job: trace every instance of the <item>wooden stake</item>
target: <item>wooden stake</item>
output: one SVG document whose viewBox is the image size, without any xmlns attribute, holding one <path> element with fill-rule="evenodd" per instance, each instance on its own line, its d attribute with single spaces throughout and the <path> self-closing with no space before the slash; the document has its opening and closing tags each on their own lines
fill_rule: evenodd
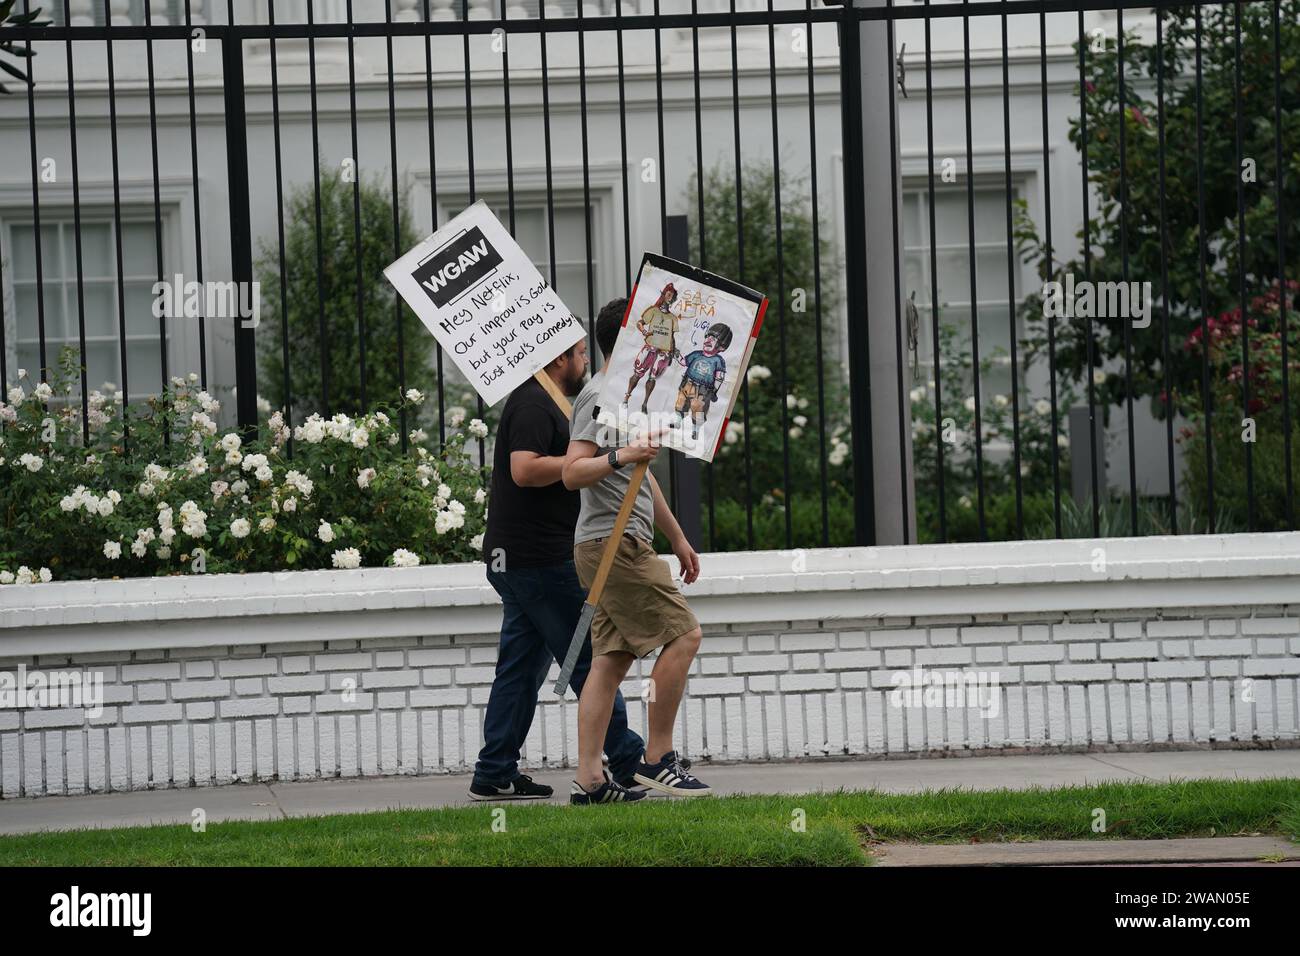
<svg viewBox="0 0 1300 956">
<path fill-rule="evenodd" d="M 558 385 L 542 368 L 534 373 L 534 377 L 547 392 L 568 419 L 573 414 L 571 404 Z"/>
<path fill-rule="evenodd" d="M 554 688 L 556 695 L 562 695 L 569 683 L 575 665 L 601 597 L 624 533 L 626 529 L 648 467 L 649 461 L 643 461 L 636 464 L 630 478 L 628 488 L 605 546 L 587 598 L 585 602 Z"/>
</svg>

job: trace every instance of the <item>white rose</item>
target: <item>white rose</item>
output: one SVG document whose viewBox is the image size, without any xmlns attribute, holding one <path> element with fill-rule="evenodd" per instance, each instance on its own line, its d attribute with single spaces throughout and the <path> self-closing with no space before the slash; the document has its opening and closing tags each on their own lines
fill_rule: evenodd
<svg viewBox="0 0 1300 956">
<path fill-rule="evenodd" d="M 18 458 L 18 463 L 26 467 L 30 472 L 35 473 L 41 471 L 44 465 L 44 460 L 40 457 L 29 453 L 25 453 Z"/>
<path fill-rule="evenodd" d="M 480 505 L 484 503 L 486 499 L 486 492 L 481 488 L 476 490 L 474 497 L 475 503 Z"/>
<path fill-rule="evenodd" d="M 334 540 L 335 535 L 331 525 L 327 522 L 321 521 L 317 531 L 317 535 L 320 541 L 324 543 L 329 543 Z"/>
<path fill-rule="evenodd" d="M 373 468 L 366 468 L 359 472 L 357 479 L 358 486 L 363 489 L 368 488 L 371 482 L 376 475 L 376 470 Z"/>
<path fill-rule="evenodd" d="M 283 502 L 282 509 L 284 512 L 289 513 L 296 511 L 297 501 L 295 497 L 289 497 Z"/>
<path fill-rule="evenodd" d="M 114 507 L 113 502 L 106 497 L 99 500 L 97 510 L 99 515 L 105 517 L 109 516 L 113 513 Z"/>
<path fill-rule="evenodd" d="M 488 431 L 487 425 L 481 420 L 476 418 L 471 421 L 467 427 L 468 433 L 474 437 L 480 439 L 486 438 Z"/>
<path fill-rule="evenodd" d="M 269 532 L 276 527 L 276 523 L 274 519 L 270 517 L 264 517 L 259 523 L 259 529 L 263 532 Z"/>
<path fill-rule="evenodd" d="M 241 447 L 242 441 L 239 435 L 233 432 L 225 435 L 220 440 L 219 445 L 222 450 L 228 452 L 236 451 Z"/>
<path fill-rule="evenodd" d="M 250 533 L 251 529 L 250 522 L 244 518 L 235 518 L 230 525 L 230 532 L 233 537 L 238 538 L 244 538 Z"/>
<path fill-rule="evenodd" d="M 103 546 L 103 553 L 106 558 L 113 560 L 120 558 L 121 554 L 121 546 L 119 542 L 106 541 Z"/>
<path fill-rule="evenodd" d="M 480 533 L 472 538 L 470 542 L 471 547 L 478 551 L 482 550 L 484 538 L 484 534 Z"/>
<path fill-rule="evenodd" d="M 52 579 L 52 573 L 48 567 L 42 567 L 39 571 L 39 578 L 42 583 L 49 583 Z"/>
<path fill-rule="evenodd" d="M 14 573 L 4 570 L 0 572 L 0 585 L 5 585 L 13 583 L 15 579 Z"/>
<path fill-rule="evenodd" d="M 1036 413 L 1042 416 L 1046 416 L 1050 414 L 1051 410 L 1051 406 L 1047 399 L 1040 399 L 1034 404 L 1034 409 Z"/>
<path fill-rule="evenodd" d="M 393 552 L 392 559 L 393 565 L 397 567 L 410 567 L 417 566 L 421 563 L 419 556 L 405 549 L 397 549 Z"/>
<path fill-rule="evenodd" d="M 351 439 L 351 444 L 358 449 L 363 449 L 367 447 L 369 443 L 369 431 L 364 427 L 358 427 L 352 432 Z"/>
<path fill-rule="evenodd" d="M 334 568 L 349 569 L 354 569 L 360 566 L 361 560 L 359 551 L 355 548 L 346 548 L 348 549 L 336 550 L 332 556 L 332 563 Z"/>
<path fill-rule="evenodd" d="M 414 388 L 409 388 L 405 394 L 406 400 L 414 404 L 421 404 L 425 399 L 424 395 L 421 392 Z"/>
<path fill-rule="evenodd" d="M 232 450 L 227 452 L 225 460 L 228 465 L 238 465 L 242 459 L 242 454 L 236 450 Z"/>
</svg>

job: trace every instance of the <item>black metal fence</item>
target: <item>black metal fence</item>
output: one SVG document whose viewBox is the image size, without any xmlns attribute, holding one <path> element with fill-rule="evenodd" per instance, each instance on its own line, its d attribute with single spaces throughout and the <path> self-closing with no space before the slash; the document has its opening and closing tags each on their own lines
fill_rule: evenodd
<svg viewBox="0 0 1300 956">
<path fill-rule="evenodd" d="M 469 202 L 486 196 L 575 312 L 589 316 L 627 289 L 643 248 L 665 251 L 764 290 L 774 303 L 720 456 L 709 466 L 673 462 L 670 487 L 686 527 L 710 550 L 1295 528 L 1291 314 L 1296 308 L 1300 71 L 1283 67 L 1300 42 L 1300 2 L 1109 5 L 1076 1 L 777 8 L 773 5 L 603 1 L 591 17 L 579 2 L 557 19 L 535 4 L 512 18 L 513 3 L 380 3 L 268 4 L 256 19 L 225 2 L 148 4 L 75 4 L 64 0 L 54 25 L 3 27 L 37 77 L 0 99 L 7 181 L 0 218 L 0 378 L 9 388 L 20 365 L 45 381 L 65 345 L 79 356 L 83 414 L 100 373 L 120 383 L 125 409 L 191 363 L 213 391 L 233 386 L 239 427 L 256 428 L 262 393 L 294 423 L 308 413 L 364 408 L 418 385 L 438 396 L 429 429 L 443 440 L 473 398 L 422 327 L 384 284 L 378 269 Z M 204 311 L 183 331 L 152 312 L 146 288 L 178 273 L 197 282 L 262 283 L 263 323 Z M 894 289 L 867 288 L 867 265 L 882 241 L 892 255 Z M 863 82 L 867 66 L 897 61 L 897 85 Z M 891 222 L 865 221 L 867 200 L 888 191 Z M 888 128 L 863 128 L 874 97 L 888 106 Z M 901 508 L 899 535 L 878 534 L 878 515 Z M 888 136 L 888 170 L 864 159 Z M 890 458 L 874 410 L 889 409 Z M 866 46 L 869 24 L 885 24 L 878 49 Z"/>
</svg>

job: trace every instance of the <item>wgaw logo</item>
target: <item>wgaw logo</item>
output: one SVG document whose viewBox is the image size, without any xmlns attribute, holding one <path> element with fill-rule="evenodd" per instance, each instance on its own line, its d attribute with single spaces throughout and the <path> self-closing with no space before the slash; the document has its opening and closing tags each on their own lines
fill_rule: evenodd
<svg viewBox="0 0 1300 956">
<path fill-rule="evenodd" d="M 490 244 L 478 226 L 467 230 L 418 265 L 412 276 L 421 286 L 434 304 L 441 308 L 454 300 L 461 294 L 484 279 L 502 263 L 502 257 Z"/>
<path fill-rule="evenodd" d="M 51 897 L 50 924 L 55 927 L 130 927 L 136 937 L 149 936 L 151 931 L 151 893 L 81 893 L 78 886 L 73 885 L 69 893 L 58 893 Z"/>
</svg>

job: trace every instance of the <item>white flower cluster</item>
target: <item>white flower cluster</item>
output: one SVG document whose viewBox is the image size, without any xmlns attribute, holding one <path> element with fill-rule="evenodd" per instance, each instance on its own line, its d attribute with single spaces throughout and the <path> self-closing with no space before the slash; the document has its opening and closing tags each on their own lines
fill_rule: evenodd
<svg viewBox="0 0 1300 956">
<path fill-rule="evenodd" d="M 206 535 L 206 513 L 199 509 L 196 503 L 191 500 L 187 500 L 182 504 L 179 512 L 182 522 L 181 531 L 188 536 L 196 538 Z"/>
<path fill-rule="evenodd" d="M 304 498 L 310 498 L 314 485 L 310 478 L 296 470 L 290 470 L 285 476 L 285 483 L 292 487 Z M 293 510 L 292 508 L 286 507 L 285 510 Z"/>
<path fill-rule="evenodd" d="M 446 505 L 445 510 L 440 510 L 435 518 L 435 531 L 440 535 L 462 528 L 465 523 L 465 506 L 457 500 L 450 500 Z M 444 485 L 439 488 L 440 495 L 435 504 L 444 497 L 440 493 L 447 487 Z M 447 489 L 447 494 L 450 495 L 450 489 Z"/>
<path fill-rule="evenodd" d="M 150 528 L 141 528 L 137 530 L 136 538 L 131 545 L 131 551 L 133 555 L 139 558 L 144 557 L 147 551 L 147 546 L 155 540 L 155 532 Z"/>
<path fill-rule="evenodd" d="M 348 548 L 334 551 L 332 555 L 332 564 L 334 568 L 349 569 L 354 569 L 360 566 L 361 562 L 360 552 L 355 548 Z"/>
<path fill-rule="evenodd" d="M 26 566 L 20 566 L 16 573 L 5 570 L 0 570 L 0 585 L 15 584 L 29 584 L 34 583 L 38 580 L 43 583 L 49 583 L 52 579 L 52 574 L 49 568 L 41 567 L 38 571 L 34 572 Z"/>
<path fill-rule="evenodd" d="M 60 506 L 63 511 L 69 513 L 79 510 L 85 510 L 87 514 L 106 517 L 112 514 L 116 505 L 122 501 L 121 496 L 116 490 L 109 490 L 102 498 L 87 490 L 84 485 L 78 485 L 70 495 L 65 495 L 60 502 Z"/>
<path fill-rule="evenodd" d="M 18 464 L 25 467 L 31 472 L 38 472 L 44 467 L 44 459 L 39 456 L 29 453 L 25 453 L 18 458 Z"/>
<path fill-rule="evenodd" d="M 395 567 L 413 567 L 420 565 L 420 559 L 418 555 L 405 549 L 399 549 L 394 550 L 392 557 L 392 562 Z"/>
<path fill-rule="evenodd" d="M 253 471 L 255 479 L 263 483 L 269 483 L 273 477 L 273 473 L 265 454 L 251 454 L 243 457 L 242 466 L 243 471 Z"/>
<path fill-rule="evenodd" d="M 746 373 L 747 380 L 751 385 L 771 377 L 772 373 L 770 369 L 761 365 L 751 365 Z"/>
<path fill-rule="evenodd" d="M 347 442 L 359 449 L 369 447 L 372 432 L 378 425 L 387 425 L 387 417 L 380 418 L 375 415 L 359 421 L 355 421 L 340 412 L 327 421 L 318 414 L 313 414 L 300 426 L 294 429 L 294 438 L 312 444 L 318 444 L 329 438 Z"/>
<path fill-rule="evenodd" d="M 466 429 L 469 434 L 474 437 L 481 440 L 487 437 L 488 431 L 487 425 L 480 419 L 474 418 L 469 424 Z"/>
</svg>

